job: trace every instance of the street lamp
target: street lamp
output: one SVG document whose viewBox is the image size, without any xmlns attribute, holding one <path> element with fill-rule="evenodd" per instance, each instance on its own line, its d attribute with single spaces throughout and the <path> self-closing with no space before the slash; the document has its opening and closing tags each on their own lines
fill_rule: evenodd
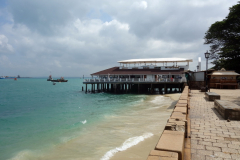
<svg viewBox="0 0 240 160">
<path fill-rule="evenodd" d="M 199 65 L 197 65 L 197 71 L 199 71 Z"/>
<path fill-rule="evenodd" d="M 208 77 L 207 73 L 208 67 L 208 59 L 210 55 L 210 53 L 208 53 L 208 50 L 205 54 L 206 62 L 206 93 L 208 90 L 208 82 L 207 81 Z"/>
</svg>

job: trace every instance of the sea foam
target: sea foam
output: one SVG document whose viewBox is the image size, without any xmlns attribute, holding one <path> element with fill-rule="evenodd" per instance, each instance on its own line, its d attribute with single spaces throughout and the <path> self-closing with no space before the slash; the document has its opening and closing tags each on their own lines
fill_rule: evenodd
<svg viewBox="0 0 240 160">
<path fill-rule="evenodd" d="M 28 150 L 25 150 L 18 152 L 16 156 L 10 159 L 13 160 L 20 160 L 29 159 L 33 158 L 34 153 L 32 151 Z"/>
<path fill-rule="evenodd" d="M 160 104 L 166 100 L 167 100 L 167 98 L 163 96 L 156 96 L 153 100 L 149 101 L 155 104 Z"/>
<path fill-rule="evenodd" d="M 131 147 L 138 144 L 139 142 L 144 141 L 144 139 L 148 138 L 154 135 L 151 133 L 146 133 L 140 136 L 132 137 L 126 140 L 122 145 L 123 146 L 118 147 L 107 152 L 101 159 L 102 160 L 108 160 L 118 152 L 126 150 Z"/>
<path fill-rule="evenodd" d="M 80 122 L 83 124 L 86 124 L 87 122 L 87 120 L 85 120 Z"/>
</svg>

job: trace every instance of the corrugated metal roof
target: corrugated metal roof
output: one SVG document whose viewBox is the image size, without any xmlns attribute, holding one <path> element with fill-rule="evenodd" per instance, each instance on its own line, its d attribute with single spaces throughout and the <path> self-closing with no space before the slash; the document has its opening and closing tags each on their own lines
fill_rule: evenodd
<svg viewBox="0 0 240 160">
<path fill-rule="evenodd" d="M 234 71 L 215 71 L 210 74 L 207 75 L 217 75 L 221 76 L 226 75 L 232 75 L 236 76 L 240 75 L 240 74 L 239 74 Z"/>
<path fill-rule="evenodd" d="M 153 75 L 159 74 L 163 74 L 161 75 L 166 74 L 164 75 L 169 74 L 182 74 L 184 73 L 184 69 L 182 68 L 178 70 L 167 70 L 151 69 L 119 69 L 119 67 L 114 67 L 104 70 L 91 74 L 92 75 L 109 75 L 107 74 L 114 75 L 148 75 L 155 74 Z"/>
</svg>

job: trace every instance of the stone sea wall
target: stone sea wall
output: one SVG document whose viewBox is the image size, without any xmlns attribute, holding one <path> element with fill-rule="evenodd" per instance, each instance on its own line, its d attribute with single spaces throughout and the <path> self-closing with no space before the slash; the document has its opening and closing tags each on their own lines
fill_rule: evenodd
<svg viewBox="0 0 240 160">
<path fill-rule="evenodd" d="M 187 86 L 186 85 L 169 119 L 168 120 L 164 130 L 156 146 L 150 153 L 147 159 L 148 160 L 156 160 L 160 159 L 175 160 L 190 160 L 191 158 L 190 141 L 190 129 L 189 108 L 190 110 L 189 101 L 189 87 Z"/>
</svg>

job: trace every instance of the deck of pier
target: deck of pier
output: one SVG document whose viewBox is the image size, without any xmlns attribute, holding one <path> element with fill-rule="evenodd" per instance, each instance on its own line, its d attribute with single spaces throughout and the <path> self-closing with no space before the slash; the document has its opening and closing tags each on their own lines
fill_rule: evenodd
<svg viewBox="0 0 240 160">
<path fill-rule="evenodd" d="M 204 92 L 199 92 L 199 90 L 191 90 L 190 97 L 190 104 L 191 134 L 191 154 L 192 160 L 210 160 L 215 159 L 217 160 L 240 159 L 240 121 L 232 120 L 229 122 L 223 119 L 219 113 L 214 109 L 214 101 L 207 101 L 205 98 Z M 211 89 L 211 92 L 215 92 L 221 96 L 221 100 L 227 100 L 236 104 L 240 105 L 240 89 L 233 90 L 221 89 Z"/>
</svg>

